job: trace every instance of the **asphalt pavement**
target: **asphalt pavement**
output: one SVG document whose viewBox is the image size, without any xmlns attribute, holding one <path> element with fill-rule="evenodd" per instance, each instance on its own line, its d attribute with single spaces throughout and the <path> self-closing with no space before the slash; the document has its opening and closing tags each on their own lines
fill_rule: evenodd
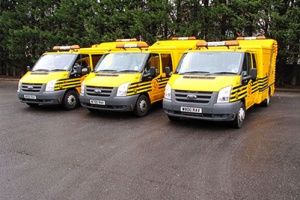
<svg viewBox="0 0 300 200">
<path fill-rule="evenodd" d="M 0 200 L 7 200 L 141 200 L 208 200 L 257 199 L 292 200 L 300 199 L 300 123 L 300 94 L 292 92 L 276 92 L 269 107 L 255 106 L 247 111 L 245 123 L 242 129 L 234 129 L 223 123 L 192 120 L 182 120 L 176 123 L 170 122 L 159 104 L 154 105 L 146 117 L 138 118 L 130 113 L 119 113 L 103 112 L 91 113 L 82 106 L 75 110 L 67 111 L 58 106 L 43 106 L 31 108 L 17 99 L 16 90 L 18 82 L 14 80 L 0 81 Z"/>
</svg>

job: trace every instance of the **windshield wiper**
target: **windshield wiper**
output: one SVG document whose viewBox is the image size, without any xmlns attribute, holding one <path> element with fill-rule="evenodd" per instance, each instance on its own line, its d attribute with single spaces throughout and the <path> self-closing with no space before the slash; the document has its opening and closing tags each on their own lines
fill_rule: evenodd
<svg viewBox="0 0 300 200">
<path fill-rule="evenodd" d="M 178 74 L 183 74 L 196 73 L 210 73 L 206 71 L 188 71 L 186 72 L 180 73 Z"/>
<path fill-rule="evenodd" d="M 43 71 L 48 72 L 50 70 L 46 69 L 37 69 L 32 71 Z"/>
<path fill-rule="evenodd" d="M 96 71 L 94 72 L 116 72 L 118 70 L 105 69 Z"/>
<path fill-rule="evenodd" d="M 138 70 L 119 70 L 121 71 L 117 71 L 120 72 L 138 72 Z"/>
<path fill-rule="evenodd" d="M 66 71 L 68 70 L 62 69 L 53 69 L 50 71 Z"/>
<path fill-rule="evenodd" d="M 214 74 L 238 74 L 234 72 L 213 72 L 215 73 L 211 73 Z"/>
</svg>

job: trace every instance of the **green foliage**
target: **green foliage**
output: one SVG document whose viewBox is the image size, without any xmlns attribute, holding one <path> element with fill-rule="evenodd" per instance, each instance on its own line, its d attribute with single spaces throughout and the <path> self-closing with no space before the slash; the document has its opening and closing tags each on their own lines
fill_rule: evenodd
<svg viewBox="0 0 300 200">
<path fill-rule="evenodd" d="M 98 43 L 109 41 L 113 41 L 118 38 L 134 38 L 142 39 L 151 44 L 157 40 L 168 39 L 174 36 L 192 36 L 209 41 L 217 40 L 232 39 L 239 35 L 245 36 L 262 35 L 275 39 L 279 42 L 278 71 L 286 64 L 297 63 L 299 54 L 300 20 L 299 1 L 295 0 L 211 0 L 119 0 L 13 0 L 0 0 L 0 74 L 17 75 L 24 73 L 25 66 L 33 64 L 43 52 L 50 50 L 55 45 L 78 44 L 85 47 Z"/>
</svg>

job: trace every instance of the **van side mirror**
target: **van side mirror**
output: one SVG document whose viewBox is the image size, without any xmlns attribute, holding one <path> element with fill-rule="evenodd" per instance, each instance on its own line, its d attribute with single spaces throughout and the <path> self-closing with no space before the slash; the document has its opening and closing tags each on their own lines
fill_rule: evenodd
<svg viewBox="0 0 300 200">
<path fill-rule="evenodd" d="M 150 68 L 150 73 L 151 77 L 155 77 L 156 75 L 156 68 L 152 66 Z"/>
<path fill-rule="evenodd" d="M 76 65 L 76 72 L 77 74 L 81 74 L 82 72 L 82 68 L 79 64 L 77 67 Z"/>
<path fill-rule="evenodd" d="M 73 70 L 72 75 L 78 76 L 79 74 L 79 77 L 82 73 L 82 67 L 77 63 L 73 66 Z"/>
<path fill-rule="evenodd" d="M 165 69 L 166 77 L 170 77 L 171 76 L 170 71 L 171 73 L 170 67 L 166 66 L 168 67 L 165 67 Z"/>
<path fill-rule="evenodd" d="M 256 80 L 257 76 L 257 69 L 256 68 L 252 68 L 250 71 L 250 77 L 252 80 Z"/>
<path fill-rule="evenodd" d="M 82 70 L 82 75 L 84 75 L 90 73 L 91 68 L 90 67 L 90 66 L 85 67 L 87 68 L 82 68 L 81 72 Z"/>
<path fill-rule="evenodd" d="M 256 68 L 252 68 L 250 71 L 249 75 L 243 76 L 243 79 L 242 77 L 243 82 L 247 83 L 250 79 L 252 80 L 256 80 L 257 76 L 257 69 Z"/>
<path fill-rule="evenodd" d="M 31 71 L 31 67 L 29 66 L 27 66 L 27 71 Z"/>
</svg>

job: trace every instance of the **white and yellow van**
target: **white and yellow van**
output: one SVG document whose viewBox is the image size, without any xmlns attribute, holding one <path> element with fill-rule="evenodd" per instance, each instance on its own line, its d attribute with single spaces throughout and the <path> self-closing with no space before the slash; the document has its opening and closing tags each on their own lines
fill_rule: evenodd
<svg viewBox="0 0 300 200">
<path fill-rule="evenodd" d="M 106 42 L 94 45 L 89 48 L 82 48 L 78 45 L 66 46 L 55 46 L 52 52 L 47 52 L 43 54 L 31 69 L 27 66 L 28 72 L 20 79 L 17 94 L 21 102 L 27 103 L 31 108 L 39 105 L 44 105 L 59 104 L 63 105 L 65 109 L 70 110 L 76 108 L 79 104 L 78 97 L 81 87 L 81 83 L 91 70 L 97 63 L 103 54 L 106 52 L 116 48 L 116 44 L 126 44 L 132 42 L 128 40 L 125 41 L 118 40 L 115 42 Z"/>
<path fill-rule="evenodd" d="M 170 74 L 178 63 L 181 57 L 186 50 L 196 48 L 196 43 L 200 41 L 193 37 L 188 37 L 184 38 L 181 37 L 170 40 L 158 41 L 151 46 L 146 43 L 118 45 L 119 50 L 113 50 L 105 54 L 98 63 L 93 72 L 91 72 L 82 84 L 82 88 L 80 96 L 80 101 L 82 106 L 87 108 L 92 112 L 97 110 L 116 111 L 133 111 L 135 115 L 141 117 L 145 116 L 153 103 L 162 100 L 164 95 L 164 90 Z"/>
<path fill-rule="evenodd" d="M 270 97 L 274 94 L 275 88 L 275 70 L 277 51 L 277 42 L 272 39 L 267 39 L 263 36 L 258 37 L 240 37 L 236 40 L 217 42 L 201 42 L 197 43 L 198 50 L 191 50 L 184 54 L 181 60 L 166 87 L 163 102 L 163 109 L 171 121 L 176 121 L 182 118 L 191 118 L 204 120 L 223 121 L 232 121 L 233 125 L 238 128 L 242 127 L 246 114 L 246 110 L 255 104 L 261 104 L 268 106 L 270 101 Z"/>
</svg>

